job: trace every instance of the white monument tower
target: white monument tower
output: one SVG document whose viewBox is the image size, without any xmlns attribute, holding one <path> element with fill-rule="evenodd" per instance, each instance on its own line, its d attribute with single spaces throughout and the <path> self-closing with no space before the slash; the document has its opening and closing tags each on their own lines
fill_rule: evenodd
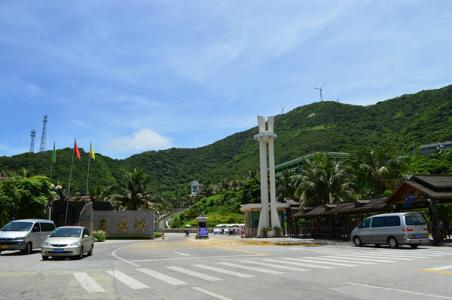
<svg viewBox="0 0 452 300">
<path fill-rule="evenodd" d="M 272 236 L 274 227 L 281 227 L 279 218 L 276 207 L 275 171 L 274 150 L 274 141 L 277 136 L 273 131 L 274 129 L 274 116 L 268 117 L 267 123 L 263 116 L 258 116 L 258 123 L 259 133 L 254 136 L 255 140 L 259 141 L 260 151 L 260 172 L 261 194 L 261 200 L 262 206 L 259 220 L 257 237 L 263 237 L 262 230 L 264 228 L 270 228 L 270 233 L 268 234 Z M 269 187 L 270 185 L 270 194 L 269 191 Z"/>
</svg>

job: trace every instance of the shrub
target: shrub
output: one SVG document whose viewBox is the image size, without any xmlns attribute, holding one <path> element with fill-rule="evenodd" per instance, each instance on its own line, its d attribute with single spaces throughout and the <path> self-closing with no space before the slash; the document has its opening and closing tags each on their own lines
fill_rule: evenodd
<svg viewBox="0 0 452 300">
<path fill-rule="evenodd" d="M 99 231 L 93 231 L 93 233 L 92 234 L 94 239 L 98 242 L 102 242 L 106 240 L 107 236 L 106 232 L 102 230 L 97 230 Z"/>
<path fill-rule="evenodd" d="M 154 232 L 154 233 L 153 237 L 155 238 L 159 238 L 163 235 L 162 234 L 161 232 Z"/>
<path fill-rule="evenodd" d="M 274 227 L 275 237 L 282 237 L 283 235 L 283 231 L 281 227 L 276 227 L 276 226 Z"/>
<path fill-rule="evenodd" d="M 261 229 L 261 233 L 263 238 L 267 238 L 268 232 L 269 230 L 270 232 L 270 228 L 268 227 L 264 227 Z"/>
</svg>

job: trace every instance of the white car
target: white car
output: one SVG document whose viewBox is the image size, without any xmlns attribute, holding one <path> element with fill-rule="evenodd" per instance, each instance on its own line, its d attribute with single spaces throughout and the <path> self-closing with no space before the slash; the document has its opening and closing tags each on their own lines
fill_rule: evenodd
<svg viewBox="0 0 452 300">
<path fill-rule="evenodd" d="M 86 252 L 89 256 L 93 254 L 94 240 L 87 229 L 81 226 L 63 226 L 54 230 L 47 239 L 43 242 L 41 251 L 42 259 L 47 261 L 49 257 L 67 256 L 81 259 Z"/>
<path fill-rule="evenodd" d="M 224 233 L 224 229 L 226 226 L 226 224 L 220 224 L 216 225 L 213 231 L 214 235 L 220 234 L 220 235 Z"/>
</svg>

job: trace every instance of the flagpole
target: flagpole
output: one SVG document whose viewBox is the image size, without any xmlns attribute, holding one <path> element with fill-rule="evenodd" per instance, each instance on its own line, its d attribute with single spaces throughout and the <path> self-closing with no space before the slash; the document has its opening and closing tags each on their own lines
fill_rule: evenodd
<svg viewBox="0 0 452 300">
<path fill-rule="evenodd" d="M 70 196 L 70 192 L 72 175 L 74 158 L 76 141 L 74 139 L 74 150 L 73 148 L 72 154 L 70 170 L 69 178 L 67 196 L 66 201 L 65 218 L 65 225 L 67 225 L 68 206 Z"/>
<path fill-rule="evenodd" d="M 53 150 L 51 156 L 51 162 L 50 177 L 51 182 L 53 177 L 53 171 L 54 159 L 53 155 L 54 157 L 55 147 L 55 143 L 54 141 Z"/>
<path fill-rule="evenodd" d="M 91 153 L 91 148 L 92 146 L 90 142 L 90 152 L 88 156 L 89 156 L 88 161 L 87 177 L 86 182 L 86 189 L 85 194 L 86 196 L 89 195 L 89 181 L 90 169 Z"/>
</svg>

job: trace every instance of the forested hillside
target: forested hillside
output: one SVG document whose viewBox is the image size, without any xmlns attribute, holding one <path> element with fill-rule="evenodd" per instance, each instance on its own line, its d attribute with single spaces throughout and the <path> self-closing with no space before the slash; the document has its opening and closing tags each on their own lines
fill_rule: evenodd
<svg viewBox="0 0 452 300">
<path fill-rule="evenodd" d="M 314 151 L 333 151 L 350 152 L 360 148 L 366 148 L 385 145 L 396 155 L 411 153 L 414 146 L 452 139 L 452 85 L 441 89 L 425 91 L 409 95 L 405 95 L 369 106 L 348 105 L 330 101 L 318 102 L 297 108 L 287 113 L 276 116 L 275 131 L 279 135 L 275 145 L 276 163 L 280 163 Z M 192 149 L 173 149 L 146 152 L 134 155 L 124 160 L 115 160 L 98 154 L 92 168 L 91 187 L 124 182 L 124 171 L 136 168 L 142 169 L 152 177 L 152 187 L 156 192 L 174 196 L 187 195 L 190 181 L 196 179 L 204 183 L 214 183 L 244 175 L 250 170 L 258 170 L 258 146 L 252 136 L 258 131 L 254 127 L 206 146 Z M 19 172 L 23 167 L 33 174 L 50 175 L 50 152 L 33 154 L 23 154 L 10 157 L 0 157 L 0 170 Z M 71 149 L 58 150 L 54 174 L 56 181 L 65 184 L 68 178 Z M 87 155 L 82 155 L 82 160 L 75 163 L 73 190 L 83 191 L 86 178 Z"/>
</svg>

